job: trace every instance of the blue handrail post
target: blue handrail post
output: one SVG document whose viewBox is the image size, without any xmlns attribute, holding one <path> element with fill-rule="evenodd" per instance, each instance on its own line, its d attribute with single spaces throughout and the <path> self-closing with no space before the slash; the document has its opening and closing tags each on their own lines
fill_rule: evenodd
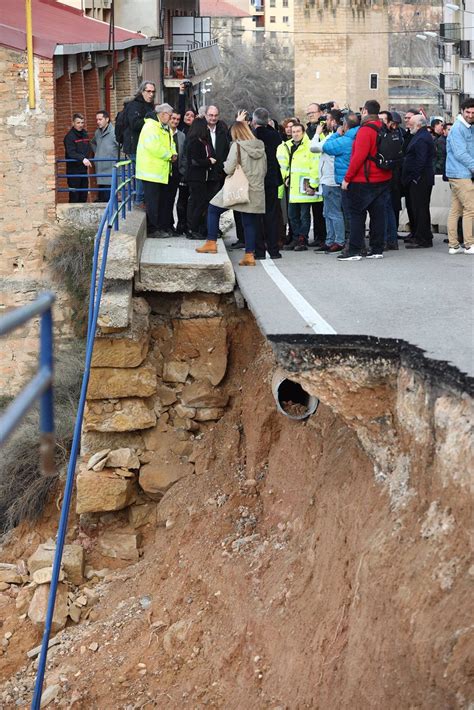
<svg viewBox="0 0 474 710">
<path fill-rule="evenodd" d="M 56 470 L 54 456 L 55 444 L 54 421 L 53 382 L 53 338 L 52 315 L 52 306 L 46 312 L 42 314 L 40 325 L 40 351 L 39 362 L 40 370 L 47 370 L 51 375 L 51 383 L 41 397 L 40 404 L 40 467 L 41 473 L 45 476 L 55 476 Z"/>
<path fill-rule="evenodd" d="M 122 206 L 122 219 L 126 219 L 126 198 L 127 186 L 125 181 L 126 179 L 126 167 L 123 163 L 121 166 L 121 182 L 122 188 L 121 186 Z"/>
<path fill-rule="evenodd" d="M 112 176 L 111 194 L 113 197 L 113 206 L 114 218 L 113 225 L 116 232 L 119 228 L 119 215 L 118 202 L 117 179 L 117 167 L 114 166 Z"/>
<path fill-rule="evenodd" d="M 128 211 L 131 211 L 132 207 L 132 192 L 133 188 L 132 181 L 132 164 L 130 161 L 127 165 L 127 175 L 128 195 L 129 197 L 127 207 L 128 207 Z"/>
</svg>

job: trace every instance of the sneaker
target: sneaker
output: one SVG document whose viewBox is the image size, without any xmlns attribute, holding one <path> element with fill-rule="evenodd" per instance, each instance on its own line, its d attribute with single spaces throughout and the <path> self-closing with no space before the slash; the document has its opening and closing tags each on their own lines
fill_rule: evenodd
<svg viewBox="0 0 474 710">
<path fill-rule="evenodd" d="M 383 253 L 374 253 L 370 251 L 369 251 L 366 256 L 367 259 L 380 259 L 384 258 Z"/>
<path fill-rule="evenodd" d="M 388 242 L 385 247 L 387 251 L 392 250 L 399 250 L 399 247 L 398 242 Z"/>
<path fill-rule="evenodd" d="M 330 249 L 330 247 L 325 244 L 321 245 L 319 245 L 314 248 L 314 251 L 317 252 L 328 252 Z"/>
<path fill-rule="evenodd" d="M 466 250 L 462 248 L 462 247 L 458 245 L 457 247 L 450 247 L 449 250 L 449 254 L 452 255 L 465 253 Z"/>
<path fill-rule="evenodd" d="M 287 244 L 283 246 L 283 250 L 294 250 L 295 248 L 298 244 L 298 240 L 294 239 L 292 241 Z"/>
<path fill-rule="evenodd" d="M 343 251 L 337 256 L 337 260 L 341 260 L 341 261 L 345 260 L 348 261 L 350 260 L 357 261 L 362 259 L 362 256 L 359 254 L 352 254 L 349 252 Z"/>
<path fill-rule="evenodd" d="M 465 246 L 464 251 L 464 253 L 467 254 L 474 254 L 474 244 L 466 248 Z"/>
<path fill-rule="evenodd" d="M 308 249 L 305 237 L 300 236 L 298 239 L 296 246 L 294 247 L 294 251 L 299 251 L 297 252 L 309 250 Z"/>
<path fill-rule="evenodd" d="M 334 253 L 340 252 L 344 249 L 343 245 L 338 244 L 334 243 L 325 251 L 329 254 Z"/>
</svg>

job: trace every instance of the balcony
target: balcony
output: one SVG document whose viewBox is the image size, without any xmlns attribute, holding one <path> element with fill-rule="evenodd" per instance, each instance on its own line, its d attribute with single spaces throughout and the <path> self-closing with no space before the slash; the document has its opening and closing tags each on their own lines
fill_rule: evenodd
<svg viewBox="0 0 474 710">
<path fill-rule="evenodd" d="M 461 92 L 461 76 L 456 73 L 441 73 L 439 77 L 440 81 L 440 87 L 445 93 L 450 94 L 455 94 Z"/>
<path fill-rule="evenodd" d="M 443 42 L 459 42 L 461 38 L 461 27 L 460 23 L 441 23 L 440 26 L 440 37 Z"/>
<path fill-rule="evenodd" d="M 164 79 L 165 87 L 172 88 L 178 87 L 183 80 L 190 80 L 194 86 L 206 79 L 209 75 L 220 63 L 220 55 L 219 48 L 216 41 L 210 41 L 202 45 L 196 44 L 190 45 L 189 49 L 165 49 L 164 58 Z"/>
<path fill-rule="evenodd" d="M 473 48 L 474 42 L 471 40 L 460 40 L 460 60 L 471 60 L 473 57 Z"/>
</svg>

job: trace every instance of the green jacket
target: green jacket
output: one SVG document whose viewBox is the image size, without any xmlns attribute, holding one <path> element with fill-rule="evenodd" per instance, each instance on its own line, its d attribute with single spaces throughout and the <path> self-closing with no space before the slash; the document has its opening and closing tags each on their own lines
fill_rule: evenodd
<svg viewBox="0 0 474 710">
<path fill-rule="evenodd" d="M 168 184 L 171 167 L 171 158 L 176 152 L 174 142 L 170 131 L 165 128 L 159 121 L 152 118 L 145 118 L 143 127 L 141 130 L 138 142 L 136 158 L 136 178 L 150 182 Z"/>
<path fill-rule="evenodd" d="M 300 144 L 291 157 L 291 151 L 293 144 L 292 139 L 279 145 L 277 149 L 277 157 L 284 182 L 289 176 L 290 180 L 289 203 L 310 203 L 322 201 L 322 197 L 316 194 L 312 196 L 308 195 L 301 191 L 301 180 L 304 178 L 309 178 L 309 183 L 312 188 L 317 189 L 319 184 L 319 154 L 310 153 L 310 141 L 305 133 Z"/>
</svg>

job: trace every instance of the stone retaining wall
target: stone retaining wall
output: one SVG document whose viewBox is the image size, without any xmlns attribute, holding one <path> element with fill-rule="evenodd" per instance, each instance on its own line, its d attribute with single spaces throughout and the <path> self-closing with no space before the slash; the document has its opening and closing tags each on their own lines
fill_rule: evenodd
<svg viewBox="0 0 474 710">
<path fill-rule="evenodd" d="M 77 478 L 77 511 L 81 513 L 99 512 L 122 509 L 134 503 L 141 505 L 148 499 L 158 500 L 175 481 L 194 473 L 194 440 L 200 438 L 200 431 L 217 420 L 224 414 L 229 398 L 222 385 L 227 370 L 228 336 L 224 313 L 229 296 L 203 293 L 151 295 L 148 300 L 134 296 L 130 326 L 118 332 L 100 332 L 96 338 L 83 427 L 82 455 Z M 107 465 L 101 470 L 93 471 L 95 458 L 89 463 L 90 455 L 125 448 L 138 457 L 139 465 L 126 471 Z"/>
</svg>

